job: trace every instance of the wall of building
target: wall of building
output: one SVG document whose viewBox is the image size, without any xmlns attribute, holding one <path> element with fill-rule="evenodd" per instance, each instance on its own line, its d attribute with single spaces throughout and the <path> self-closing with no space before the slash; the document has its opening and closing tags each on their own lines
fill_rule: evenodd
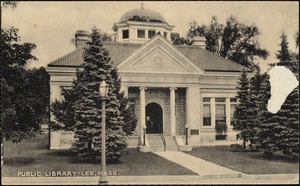
<svg viewBox="0 0 300 186">
<path fill-rule="evenodd" d="M 164 134 L 169 136 L 171 131 L 170 126 L 170 86 L 177 88 L 175 92 L 176 106 L 176 135 L 181 136 L 185 136 L 185 125 L 188 125 L 189 131 L 189 138 L 191 146 L 196 146 L 216 144 L 221 144 L 224 142 L 236 142 L 236 133 L 230 126 L 228 128 L 226 141 L 215 141 L 215 126 L 213 125 L 209 127 L 203 126 L 203 108 L 202 97 L 220 97 L 231 98 L 236 96 L 236 89 L 239 73 L 231 73 L 231 76 L 226 73 L 210 73 L 200 76 L 197 83 L 195 76 L 187 77 L 188 78 L 177 76 L 173 78 L 169 75 L 165 77 L 161 74 L 150 78 L 151 82 L 142 82 L 143 86 L 148 87 L 146 91 L 146 105 L 151 102 L 157 102 L 163 107 L 163 118 Z M 50 76 L 51 102 L 63 99 L 61 92 L 63 88 L 72 86 L 72 82 L 75 77 L 75 70 L 64 70 L 68 72 L 62 73 L 64 68 L 59 68 L 60 73 L 50 71 Z M 138 77 L 131 74 L 130 77 L 120 75 L 122 78 L 122 86 L 130 87 L 131 86 L 136 87 L 136 91 L 133 93 L 129 91 L 128 96 L 134 99 L 136 116 L 139 120 L 140 114 L 140 96 L 138 87 L 140 86 L 144 76 L 140 76 Z M 69 147 L 72 136 L 69 132 L 51 132 L 51 148 L 54 149 L 65 148 Z M 132 147 L 138 144 L 138 137 L 141 131 L 138 125 L 132 136 L 129 140 L 130 146 Z M 51 120 L 54 119 L 52 115 Z"/>
</svg>

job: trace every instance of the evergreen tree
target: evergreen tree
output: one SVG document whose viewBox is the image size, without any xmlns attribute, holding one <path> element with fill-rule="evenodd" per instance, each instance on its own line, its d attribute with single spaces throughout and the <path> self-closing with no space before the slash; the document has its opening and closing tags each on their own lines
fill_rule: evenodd
<svg viewBox="0 0 300 186">
<path fill-rule="evenodd" d="M 121 92 L 121 79 L 119 78 L 117 70 L 114 68 L 112 71 L 112 75 L 113 79 L 116 79 L 115 83 L 116 91 L 117 99 L 120 100 L 120 107 L 121 115 L 123 118 L 124 123 L 122 128 L 125 133 L 127 136 L 132 134 L 136 127 L 138 121 L 133 111 L 129 106 L 128 101 L 129 103 L 129 99 L 124 96 L 124 92 Z"/>
<path fill-rule="evenodd" d="M 112 74 L 113 69 L 108 51 L 102 45 L 100 34 L 94 29 L 91 35 L 92 41 L 88 43 L 88 46 L 85 51 L 83 56 L 84 60 L 83 71 L 78 71 L 76 81 L 79 83 L 74 87 L 82 97 L 77 96 L 79 99 L 75 101 L 74 107 L 75 131 L 75 142 L 73 148 L 80 155 L 94 155 L 101 151 L 101 133 L 106 132 L 106 139 L 107 157 L 108 161 L 114 161 L 119 159 L 122 154 L 124 149 L 126 146 L 126 142 L 125 135 L 122 129 L 123 121 L 121 117 L 119 107 L 120 107 L 120 103 L 117 97 L 118 86 L 117 88 L 115 82 L 119 80 L 113 79 Z M 101 131 L 101 98 L 98 91 L 99 85 L 104 80 L 109 86 L 109 90 L 107 98 L 106 120 L 107 130 L 108 131 Z"/>
<path fill-rule="evenodd" d="M 286 37 L 285 33 L 282 33 L 281 38 L 280 49 L 276 55 L 277 57 L 281 63 L 285 63 L 291 61 L 291 56 L 288 46 L 287 35 Z"/>
<path fill-rule="evenodd" d="M 131 122 L 128 126 L 126 122 L 131 116 L 131 119 L 135 117 L 134 115 L 126 116 L 127 105 L 128 99 L 124 97 L 124 92 L 120 93 L 120 79 L 118 75 L 117 69 L 113 67 L 108 50 L 103 47 L 100 33 L 95 29 L 93 29 L 90 42 L 88 42 L 83 57 L 84 59 L 83 70 L 77 70 L 76 75 L 76 80 L 74 80 L 72 89 L 63 91 L 63 93 L 65 100 L 61 102 L 55 101 L 52 106 L 52 110 L 57 122 L 54 126 L 58 129 L 69 130 L 74 131 L 75 135 L 75 141 L 71 149 L 83 156 L 91 156 L 93 160 L 97 154 L 100 154 L 101 150 L 101 112 L 102 104 L 98 89 L 101 82 L 104 81 L 109 85 L 109 90 L 106 102 L 106 150 L 108 162 L 113 162 L 118 160 L 121 156 L 126 146 L 126 135 L 132 132 L 136 126 L 136 122 Z M 130 130 L 124 130 L 130 127 Z"/>
<path fill-rule="evenodd" d="M 280 130 L 277 129 L 277 133 L 276 134 L 278 138 L 277 145 L 278 146 L 283 150 L 283 154 L 289 156 L 287 157 L 298 158 L 299 156 L 299 86 L 297 86 L 286 99 L 280 110 L 277 114 L 281 118 L 280 127 L 278 127 Z"/>
<path fill-rule="evenodd" d="M 277 126 L 275 131 L 277 138 L 277 145 L 280 150 L 283 150 L 283 154 L 287 155 L 289 157 L 299 157 L 299 86 L 294 89 L 286 99 L 281 108 L 275 116 L 281 119 L 278 122 L 279 126 Z M 295 54 L 296 58 L 292 56 L 288 49 L 288 44 L 286 35 L 283 33 L 281 37 L 282 41 L 281 42 L 281 49 L 282 50 L 278 51 L 277 58 L 280 60 L 278 64 L 284 66 L 293 72 L 299 82 L 299 57 L 297 58 L 298 54 Z"/>
<path fill-rule="evenodd" d="M 297 86 L 289 95 L 286 99 L 281 108 L 277 114 L 281 119 L 280 126 L 280 131 L 277 131 L 278 140 L 278 144 L 277 145 L 283 150 L 283 154 L 289 157 L 294 158 L 298 158 L 299 156 L 299 86 Z M 278 65 L 282 65 L 284 66 L 293 72 L 299 82 L 299 59 L 294 58 L 293 60 L 286 62 L 279 62 Z"/>
<path fill-rule="evenodd" d="M 250 126 L 251 130 L 249 130 L 249 139 L 251 147 L 253 147 L 254 144 L 256 144 L 256 135 L 259 130 L 259 126 L 260 122 L 259 117 L 259 110 L 261 109 L 262 101 L 263 100 L 259 99 L 259 92 L 261 88 L 262 78 L 260 71 L 257 71 L 255 75 L 255 76 L 250 79 L 250 90 L 249 88 L 250 94 L 249 93 L 250 99 L 249 97 L 250 102 L 248 108 L 248 112 L 251 114 L 252 118 L 252 123 L 250 123 Z"/>
<path fill-rule="evenodd" d="M 259 95 L 258 99 L 260 103 L 260 107 L 258 115 L 259 120 L 258 118 L 259 123 L 257 128 L 256 129 L 255 142 L 259 149 L 264 152 L 267 153 L 272 153 L 279 149 L 277 145 L 276 144 L 277 138 L 275 132 L 275 127 L 279 126 L 278 122 L 280 118 L 273 114 L 267 110 L 268 100 L 269 100 L 271 96 L 270 89 L 269 75 L 266 73 L 262 75 L 262 80 L 261 85 L 259 91 Z"/>
<path fill-rule="evenodd" d="M 252 129 L 253 119 L 252 117 L 254 113 L 252 109 L 248 108 L 251 107 L 250 98 L 250 93 L 249 89 L 250 89 L 249 81 L 248 79 L 246 70 L 244 69 L 242 72 L 241 77 L 239 80 L 239 86 L 236 88 L 238 89 L 237 96 L 238 101 L 239 99 L 239 103 L 236 107 L 234 114 L 233 121 L 234 121 L 233 128 L 234 130 L 239 131 L 237 137 L 243 139 L 244 149 L 245 151 L 246 147 L 246 141 L 248 141 L 252 134 Z"/>
</svg>

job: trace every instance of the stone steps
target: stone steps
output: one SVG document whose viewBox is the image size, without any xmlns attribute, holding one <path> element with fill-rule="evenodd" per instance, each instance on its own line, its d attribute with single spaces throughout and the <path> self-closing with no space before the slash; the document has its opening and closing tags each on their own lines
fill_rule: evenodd
<svg viewBox="0 0 300 186">
<path fill-rule="evenodd" d="M 165 151 L 164 150 L 164 145 L 162 140 L 160 134 L 147 134 L 147 139 L 152 151 L 155 152 Z M 178 151 L 177 145 L 176 144 L 173 138 L 174 137 L 168 136 L 163 136 L 165 137 L 166 145 L 166 150 L 169 151 Z"/>
</svg>

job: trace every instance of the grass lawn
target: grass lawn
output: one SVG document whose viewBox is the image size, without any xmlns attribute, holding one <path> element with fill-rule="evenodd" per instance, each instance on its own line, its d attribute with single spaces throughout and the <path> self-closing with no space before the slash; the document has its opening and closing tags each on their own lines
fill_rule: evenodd
<svg viewBox="0 0 300 186">
<path fill-rule="evenodd" d="M 208 146 L 204 147 L 193 148 L 192 152 L 186 152 L 189 154 L 203 159 L 238 171 L 249 174 L 299 174 L 299 160 L 289 160 L 284 157 L 280 155 L 275 155 L 272 157 L 264 155 L 260 152 L 232 152 L 229 146 Z"/>
<path fill-rule="evenodd" d="M 90 159 L 79 157 L 67 150 L 48 150 L 49 143 L 48 134 L 44 134 L 17 144 L 14 144 L 10 142 L 4 141 L 4 166 L 2 170 L 3 176 L 17 176 L 17 171 L 39 171 L 43 173 L 51 171 L 100 171 L 100 158 L 95 162 L 91 162 Z M 135 149 L 127 149 L 125 153 L 121 158 L 119 164 L 111 164 L 107 165 L 107 171 L 116 171 L 120 175 L 195 175 L 197 174 L 187 169 L 152 153 L 142 153 Z"/>
</svg>

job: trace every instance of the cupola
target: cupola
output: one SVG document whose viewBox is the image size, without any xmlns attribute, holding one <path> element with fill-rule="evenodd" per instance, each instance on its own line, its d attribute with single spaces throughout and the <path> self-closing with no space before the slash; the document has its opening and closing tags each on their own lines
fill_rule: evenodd
<svg viewBox="0 0 300 186">
<path fill-rule="evenodd" d="M 159 13 L 155 11 L 143 8 L 143 3 L 140 9 L 136 9 L 130 10 L 123 15 L 118 22 L 114 24 L 112 29 L 116 32 L 116 41 L 124 43 L 143 43 L 147 41 L 157 34 L 160 34 L 169 40 L 170 40 L 170 36 L 172 29 L 173 31 L 174 26 L 168 24 L 165 20 L 163 16 Z"/>
</svg>

